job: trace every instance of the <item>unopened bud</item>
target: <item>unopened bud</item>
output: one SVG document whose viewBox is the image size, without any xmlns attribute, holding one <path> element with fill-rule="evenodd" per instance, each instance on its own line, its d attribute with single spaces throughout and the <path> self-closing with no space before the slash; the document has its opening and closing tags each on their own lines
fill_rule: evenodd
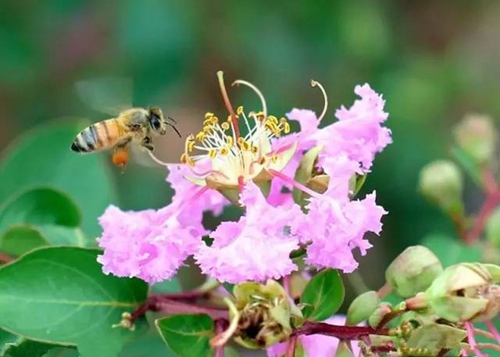
<svg viewBox="0 0 500 357">
<path fill-rule="evenodd" d="M 491 215 L 488 219 L 488 220 L 485 227 L 485 235 L 488 241 L 495 245 L 496 247 L 500 247 L 500 208 L 497 208 Z"/>
<path fill-rule="evenodd" d="M 454 133 L 455 139 L 459 147 L 471 157 L 475 161 L 481 164 L 490 161 L 494 154 L 497 133 L 491 117 L 476 114 L 465 117 L 455 128 Z"/>
<path fill-rule="evenodd" d="M 436 315 L 452 322 L 469 321 L 483 314 L 488 309 L 489 300 L 484 297 L 484 293 L 492 282 L 491 275 L 485 267 L 477 263 L 463 263 L 447 267 L 440 276 L 434 280 L 432 284 L 425 293 L 425 299 Z"/>
<path fill-rule="evenodd" d="M 408 298 L 426 290 L 431 285 L 434 280 L 443 270 L 441 263 L 435 254 L 426 247 L 417 245 L 409 247 L 398 256 L 389 266 L 386 270 L 385 274 L 387 282 L 397 294 L 404 298 Z"/>
<path fill-rule="evenodd" d="M 380 303 L 380 298 L 376 291 L 369 291 L 362 294 L 355 298 L 349 307 L 347 314 L 346 325 L 356 325 L 367 320 L 376 310 Z"/>
<path fill-rule="evenodd" d="M 392 306 L 390 303 L 386 302 L 382 302 L 372 314 L 368 319 L 368 323 L 370 327 L 376 328 L 382 321 L 386 315 L 392 312 Z"/>
<path fill-rule="evenodd" d="M 447 212 L 451 213 L 460 214 L 463 212 L 462 194 L 463 186 L 463 176 L 461 171 L 453 162 L 445 160 L 431 162 L 420 171 L 419 188 L 421 192 L 426 198 L 435 203 Z"/>
</svg>

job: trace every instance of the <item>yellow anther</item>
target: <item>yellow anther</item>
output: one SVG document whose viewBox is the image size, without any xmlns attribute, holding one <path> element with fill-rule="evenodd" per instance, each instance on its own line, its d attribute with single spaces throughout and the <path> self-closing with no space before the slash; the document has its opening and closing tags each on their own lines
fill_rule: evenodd
<svg viewBox="0 0 500 357">
<path fill-rule="evenodd" d="M 228 147 L 233 147 L 234 143 L 234 140 L 232 136 L 227 136 L 229 137 L 226 137 Z"/>
<path fill-rule="evenodd" d="M 225 131 L 229 130 L 230 126 L 228 122 L 224 122 L 221 124 L 221 128 Z"/>
<path fill-rule="evenodd" d="M 214 116 L 214 113 L 208 112 L 205 114 L 205 119 L 207 119 Z"/>
<path fill-rule="evenodd" d="M 258 153 L 258 147 L 256 146 L 252 146 L 251 148 L 251 152 L 254 154 Z"/>
<path fill-rule="evenodd" d="M 184 153 L 181 155 L 180 162 L 184 164 L 188 164 L 189 166 L 194 167 L 195 165 L 195 164 L 194 160 L 185 153 Z"/>
<path fill-rule="evenodd" d="M 286 134 L 290 133 L 291 127 L 290 129 L 290 124 L 288 122 L 284 122 L 283 126 L 283 130 L 285 134 Z"/>
<path fill-rule="evenodd" d="M 225 146 L 226 147 L 222 147 L 219 152 L 220 155 L 222 156 L 226 156 L 229 152 L 229 148 Z"/>
<path fill-rule="evenodd" d="M 258 119 L 262 121 L 266 119 L 265 118 L 264 112 L 261 111 L 257 113 L 256 112 L 255 117 Z"/>
<path fill-rule="evenodd" d="M 211 150 L 210 148 L 208 155 L 210 159 L 214 159 L 217 155 L 217 150 L 213 148 Z"/>
<path fill-rule="evenodd" d="M 205 139 L 205 135 L 207 135 L 203 132 L 199 132 L 198 134 L 197 132 L 195 139 L 196 137 L 196 140 L 201 142 L 202 141 Z"/>
<path fill-rule="evenodd" d="M 267 119 L 267 121 L 271 121 L 273 123 L 278 124 L 278 120 L 277 117 L 273 116 L 274 115 L 269 115 Z"/>
<path fill-rule="evenodd" d="M 264 165 L 266 161 L 266 157 L 264 156 L 262 156 L 259 161 L 260 166 L 261 165 Z"/>
<path fill-rule="evenodd" d="M 236 111 L 237 116 L 238 115 L 242 115 L 244 113 L 244 109 L 243 106 L 239 106 Z"/>
<path fill-rule="evenodd" d="M 278 160 L 278 154 L 277 156 L 276 154 L 272 156 L 271 159 L 272 163 L 276 163 Z"/>
<path fill-rule="evenodd" d="M 195 142 L 196 141 L 188 141 L 187 144 L 187 148 L 188 152 L 192 152 L 194 148 Z"/>
</svg>

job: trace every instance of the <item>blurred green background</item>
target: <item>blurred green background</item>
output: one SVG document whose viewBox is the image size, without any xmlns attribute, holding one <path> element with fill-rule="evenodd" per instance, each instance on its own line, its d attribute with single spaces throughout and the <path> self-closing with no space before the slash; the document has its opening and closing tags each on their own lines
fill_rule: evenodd
<svg viewBox="0 0 500 357">
<path fill-rule="evenodd" d="M 310 87 L 310 78 L 320 81 L 328 92 L 330 103 L 328 118 L 332 122 L 334 110 L 342 104 L 350 106 L 355 97 L 353 91 L 355 85 L 367 82 L 386 99 L 386 109 L 390 114 L 387 125 L 392 129 L 394 142 L 377 158 L 364 192 L 376 189 L 379 202 L 390 212 L 385 218 L 383 236 L 372 240 L 375 246 L 360 263 L 370 288 L 379 288 L 385 266 L 402 248 L 420 241 L 428 232 L 452 232 L 452 226 L 439 210 L 427 203 L 417 192 L 418 173 L 423 165 L 434 159 L 448 156 L 452 126 L 467 113 L 477 112 L 498 116 L 500 105 L 498 98 L 500 71 L 499 16 L 500 2 L 476 1 L 456 1 L 452 2 L 379 0 L 341 1 L 168 1 L 162 0 L 123 1 L 34 0 L 1 2 L 0 21 L 0 149 L 6 149 L 24 132 L 49 121 L 78 123 L 83 119 L 94 121 L 105 119 L 103 115 L 93 111 L 79 99 L 74 89 L 75 81 L 102 76 L 124 76 L 134 79 L 134 105 L 158 105 L 179 122 L 178 128 L 184 135 L 197 131 L 206 111 L 226 115 L 216 81 L 216 70 L 224 70 L 227 82 L 240 78 L 252 82 L 262 90 L 272 113 L 280 117 L 294 108 L 306 108 L 321 112 L 323 100 L 318 90 Z M 172 193 L 164 180 L 165 173 L 162 168 L 130 166 L 124 174 L 111 170 L 119 194 L 116 202 L 123 208 L 139 209 L 164 206 Z M 176 163 L 183 149 L 183 142 L 171 131 L 158 145 L 158 157 Z M 232 103 L 254 107 L 259 103 L 248 89 L 231 89 Z M 81 166 L 92 163 L 82 156 Z M 38 172 L 29 170 L 23 174 L 36 176 Z M 69 147 L 71 138 L 60 146 Z"/>
</svg>

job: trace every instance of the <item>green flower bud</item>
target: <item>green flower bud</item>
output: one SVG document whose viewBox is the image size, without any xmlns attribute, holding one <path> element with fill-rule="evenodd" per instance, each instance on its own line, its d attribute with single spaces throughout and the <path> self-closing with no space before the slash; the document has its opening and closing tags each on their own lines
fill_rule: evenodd
<svg viewBox="0 0 500 357">
<path fill-rule="evenodd" d="M 459 147 L 478 163 L 482 164 L 490 161 L 494 154 L 496 143 L 497 132 L 491 118 L 490 117 L 476 114 L 467 116 L 455 127 L 454 132 L 455 139 Z"/>
<path fill-rule="evenodd" d="M 292 317 L 300 315 L 300 311 L 296 306 L 291 304 L 285 291 L 279 283 L 273 280 L 268 280 L 266 285 L 252 282 L 242 283 L 235 286 L 233 292 L 236 299 L 235 306 L 239 315 L 238 326 L 233 336 L 236 342 L 248 348 L 266 348 L 276 343 L 288 339 L 292 332 L 291 321 Z M 230 320 L 233 317 L 230 309 Z"/>
<path fill-rule="evenodd" d="M 376 291 L 369 291 L 362 294 L 355 298 L 351 304 L 348 309 L 346 321 L 346 325 L 356 325 L 362 322 L 367 320 L 376 310 L 380 303 L 380 299 Z"/>
<path fill-rule="evenodd" d="M 463 186 L 463 177 L 462 173 L 459 169 L 453 162 L 445 160 L 441 160 L 430 163 L 421 170 L 419 181 L 419 189 L 426 198 L 435 203 L 445 211 L 454 214 L 462 214 L 463 210 L 462 194 Z"/>
<path fill-rule="evenodd" d="M 434 280 L 443 270 L 441 263 L 434 253 L 424 246 L 412 246 L 403 251 L 389 266 L 386 270 L 385 274 L 387 282 L 397 294 L 404 298 L 408 298 L 426 290 L 431 285 Z"/>
<path fill-rule="evenodd" d="M 485 233 L 486 239 L 497 247 L 499 247 L 500 245 L 500 208 L 497 208 L 491 215 L 488 219 L 488 220 L 485 227 Z"/>
<path fill-rule="evenodd" d="M 491 275 L 488 270 L 480 264 L 463 263 L 448 267 L 442 273 L 425 292 L 425 299 L 436 315 L 452 322 L 456 322 L 473 320 L 480 317 L 489 311 L 489 292 L 492 281 Z"/>
<path fill-rule="evenodd" d="M 386 302 L 382 302 L 368 319 L 368 323 L 370 327 L 376 328 L 380 323 L 386 315 L 392 312 L 392 306 L 390 303 Z"/>
</svg>

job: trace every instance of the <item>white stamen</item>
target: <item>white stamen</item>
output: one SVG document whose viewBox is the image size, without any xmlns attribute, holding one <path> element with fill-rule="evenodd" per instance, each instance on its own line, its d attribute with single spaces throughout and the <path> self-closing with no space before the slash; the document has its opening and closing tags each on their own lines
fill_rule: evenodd
<svg viewBox="0 0 500 357">
<path fill-rule="evenodd" d="M 319 118 L 318 119 L 319 123 L 323 119 L 326 114 L 328 107 L 328 98 L 323 86 L 318 82 L 314 80 L 311 80 L 311 86 L 314 87 L 318 87 L 321 91 L 323 95 L 324 99 L 324 107 L 322 112 Z"/>
</svg>

